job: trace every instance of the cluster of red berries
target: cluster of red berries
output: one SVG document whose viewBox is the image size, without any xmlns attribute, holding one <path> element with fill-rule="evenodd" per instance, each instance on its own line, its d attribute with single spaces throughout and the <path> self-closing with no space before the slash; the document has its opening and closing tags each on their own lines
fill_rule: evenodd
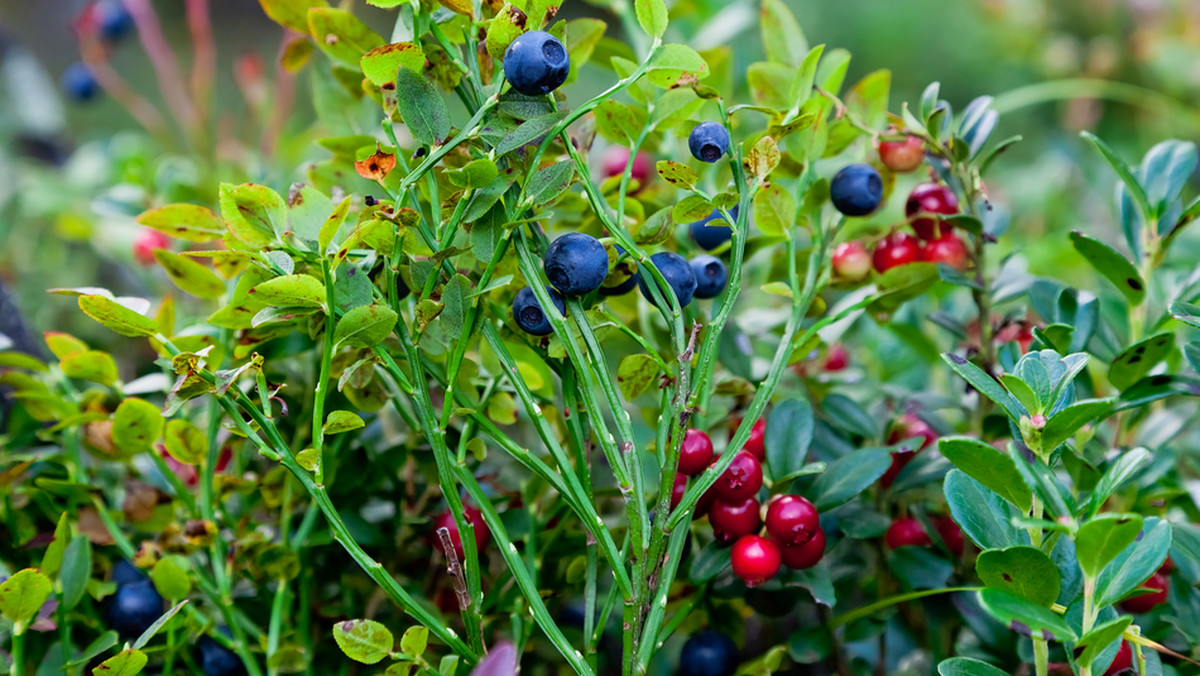
<svg viewBox="0 0 1200 676">
<path fill-rule="evenodd" d="M 885 535 L 885 542 L 890 550 L 905 546 L 930 547 L 934 545 L 931 535 L 920 520 L 913 517 L 903 517 L 894 520 Z M 955 521 L 950 516 L 940 515 L 932 517 L 932 525 L 947 548 L 955 557 L 962 557 L 965 545 L 964 533 Z"/>
<path fill-rule="evenodd" d="M 762 462 L 765 458 L 764 435 L 766 421 L 760 420 L 754 424 L 749 439 L 728 468 L 698 502 L 693 519 L 707 515 L 717 543 L 732 544 L 731 561 L 734 573 L 752 588 L 775 577 L 782 565 L 797 569 L 810 568 L 824 556 L 826 540 L 816 508 L 805 498 L 793 495 L 777 495 L 767 503 L 765 520 L 757 495 L 763 484 Z M 687 477 L 702 474 L 714 461 L 713 443 L 706 433 L 693 429 L 687 431 L 681 446 L 679 470 L 672 498 L 673 506 L 682 497 Z M 766 536 L 760 535 L 765 524 Z"/>
<path fill-rule="evenodd" d="M 898 475 L 917 454 L 931 446 L 938 438 L 936 431 L 927 423 L 914 414 L 906 413 L 899 418 L 893 425 L 887 437 L 887 444 L 896 444 L 902 441 L 919 437 L 922 439 L 920 446 L 915 449 L 902 449 L 891 453 L 892 463 L 880 480 L 880 485 L 885 488 L 890 487 Z"/>
</svg>

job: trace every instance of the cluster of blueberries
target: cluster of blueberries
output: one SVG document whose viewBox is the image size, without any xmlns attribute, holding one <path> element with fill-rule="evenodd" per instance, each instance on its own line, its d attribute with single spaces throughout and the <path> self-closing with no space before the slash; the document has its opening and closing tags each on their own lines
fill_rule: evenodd
<svg viewBox="0 0 1200 676">
<path fill-rule="evenodd" d="M 87 6 L 77 21 L 78 30 L 97 35 L 103 43 L 114 44 L 129 34 L 134 29 L 134 19 L 122 0 L 98 0 Z M 62 74 L 61 83 L 63 90 L 70 99 L 83 102 L 94 99 L 100 93 L 100 87 L 91 69 L 82 62 L 75 62 L 68 66 Z"/>
</svg>

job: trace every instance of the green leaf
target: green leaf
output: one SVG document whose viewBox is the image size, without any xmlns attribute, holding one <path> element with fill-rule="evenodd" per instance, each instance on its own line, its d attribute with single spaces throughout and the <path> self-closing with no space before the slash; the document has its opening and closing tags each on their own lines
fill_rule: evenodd
<svg viewBox="0 0 1200 676">
<path fill-rule="evenodd" d="M 397 103 L 401 116 L 415 139 L 425 145 L 437 145 L 446 140 L 451 130 L 451 119 L 443 97 L 432 81 L 422 74 L 402 67 L 398 72 L 396 79 L 397 95 Z"/>
<path fill-rule="evenodd" d="M 363 55 L 359 64 L 364 74 L 373 84 L 379 86 L 395 82 L 399 70 L 403 67 L 415 72 L 422 72 L 424 68 L 425 58 L 424 52 L 419 45 L 409 42 L 398 42 L 375 48 Z"/>
<path fill-rule="evenodd" d="M 373 620 L 361 619 L 340 622 L 334 626 L 333 635 L 338 646 L 347 656 L 356 661 L 367 664 L 376 664 L 390 653 L 395 642 L 392 633 L 383 625 Z"/>
<path fill-rule="evenodd" d="M 811 499 L 815 507 L 821 512 L 839 505 L 858 495 L 875 483 L 891 466 L 891 456 L 886 450 L 867 448 L 856 451 L 840 458 L 829 465 L 824 473 L 817 478 L 811 489 Z"/>
<path fill-rule="evenodd" d="M 730 565 L 730 558 L 726 549 L 713 541 L 698 551 L 692 558 L 688 576 L 691 580 L 698 583 L 710 580 Z"/>
<path fill-rule="evenodd" d="M 780 238 L 790 231 L 796 221 L 797 205 L 791 192 L 776 184 L 770 184 L 757 191 L 752 200 L 752 213 L 755 225 L 766 235 Z"/>
<path fill-rule="evenodd" d="M 1172 539 L 1172 530 L 1169 523 L 1154 517 L 1145 518 L 1145 522 L 1140 538 L 1130 545 L 1109 563 L 1105 567 L 1097 579 L 1095 595 L 1097 606 L 1102 607 L 1114 603 L 1137 588 L 1160 567 L 1165 560 L 1170 550 Z"/>
<path fill-rule="evenodd" d="M 617 375 L 617 383 L 626 401 L 632 401 L 649 388 L 654 382 L 659 373 L 659 368 L 653 359 L 645 354 L 633 354 L 623 357 L 619 365 Z"/>
<path fill-rule="evenodd" d="M 1069 236 L 1073 245 L 1083 258 L 1098 272 L 1105 277 L 1122 292 L 1131 304 L 1135 306 L 1139 305 L 1145 300 L 1145 284 L 1134 264 L 1110 246 L 1077 230 L 1072 230 Z"/>
<path fill-rule="evenodd" d="M 1001 384 L 1031 413 L 1041 413 L 1044 407 L 1043 403 L 1033 389 L 1019 377 L 1012 374 L 1003 374 L 1000 379 Z"/>
<path fill-rule="evenodd" d="M 1093 489 L 1089 502 L 1089 516 L 1095 515 L 1113 494 L 1140 469 L 1141 465 L 1150 458 L 1150 453 L 1147 449 L 1139 447 L 1125 452 L 1116 459 L 1097 483 Z"/>
<path fill-rule="evenodd" d="M 498 64 L 502 64 L 505 53 L 510 44 L 526 30 L 527 17 L 523 10 L 524 2 L 516 2 L 523 8 L 519 8 L 512 2 L 506 2 L 502 8 L 487 25 L 486 46 L 487 51 Z"/>
<path fill-rule="evenodd" d="M 147 656 L 138 649 L 129 649 L 121 652 L 115 656 L 106 660 L 92 671 L 93 676 L 135 676 L 141 672 L 148 660 Z"/>
<path fill-rule="evenodd" d="M 188 574 L 187 560 L 177 555 L 169 555 L 159 560 L 150 571 L 150 578 L 158 592 L 169 601 L 177 601 L 184 598 L 191 592 L 192 584 Z"/>
<path fill-rule="evenodd" d="M 813 438 L 815 426 L 814 412 L 809 402 L 803 399 L 789 399 L 774 406 L 767 419 L 764 437 L 764 442 L 767 464 L 772 476 L 776 482 L 798 474 L 805 466 L 806 460 Z"/>
<path fill-rule="evenodd" d="M 226 290 L 226 284 L 218 275 L 205 265 L 191 258 L 182 256 L 163 249 L 159 249 L 152 252 L 155 258 L 163 268 L 173 283 L 180 289 L 197 297 L 207 299 L 213 299 L 221 297 Z"/>
<path fill-rule="evenodd" d="M 1003 624 L 1022 635 L 1044 639 L 1048 641 L 1074 641 L 1078 636 L 1065 619 L 1048 608 L 1041 606 L 999 589 L 987 588 L 978 593 L 979 600 L 983 609 Z"/>
<path fill-rule="evenodd" d="M 429 631 L 425 626 L 415 625 L 406 630 L 401 639 L 400 645 L 400 649 L 403 654 L 415 660 L 423 655 L 427 649 Z"/>
<path fill-rule="evenodd" d="M 172 419 L 166 423 L 164 434 L 164 444 L 168 453 L 178 461 L 187 464 L 200 464 L 206 460 L 208 449 L 208 443 L 205 434 L 195 425 L 189 421 L 181 419 Z"/>
<path fill-rule="evenodd" d="M 76 535 L 65 549 L 60 574 L 60 580 L 62 592 L 61 602 L 66 610 L 74 608 L 83 596 L 92 573 L 92 553 L 90 541 L 84 535 Z"/>
<path fill-rule="evenodd" d="M 674 205 L 671 211 L 671 219 L 677 223 L 688 223 L 705 218 L 713 211 L 713 205 L 704 197 L 692 194 L 685 197 Z"/>
<path fill-rule="evenodd" d="M 555 200 L 569 188 L 574 176 L 575 168 L 574 163 L 567 161 L 563 161 L 538 169 L 531 177 L 525 187 L 525 191 L 534 206 L 543 206 Z"/>
<path fill-rule="evenodd" d="M 187 599 L 179 602 L 158 618 L 142 633 L 134 643 L 132 647 L 135 649 L 139 649 L 143 647 L 157 634 L 159 630 L 169 622 L 188 602 Z"/>
<path fill-rule="evenodd" d="M 208 242 L 223 237 L 227 232 L 225 222 L 210 209 L 194 204 L 179 203 L 168 205 L 147 211 L 138 216 L 136 220 L 139 224 L 152 228 L 172 237 L 192 242 Z"/>
<path fill-rule="evenodd" d="M 1144 378 L 1122 392 L 1114 407 L 1113 412 L 1140 407 L 1173 395 L 1200 396 L 1200 380 L 1193 377 L 1160 375 L 1155 375 Z"/>
<path fill-rule="evenodd" d="M 782 0 L 764 0 L 761 10 L 761 21 L 762 41 L 768 60 L 792 66 L 800 65 L 809 51 L 808 43 L 802 30 L 794 15 Z"/>
<path fill-rule="evenodd" d="M 151 450 L 153 444 L 159 437 L 165 425 L 160 408 L 140 398 L 127 398 L 117 408 L 113 416 L 112 439 L 117 448 L 127 455 L 131 455 Z"/>
<path fill-rule="evenodd" d="M 64 374 L 69 377 L 85 380 L 107 386 L 111 385 L 117 381 L 119 376 L 115 360 L 108 353 L 88 350 L 71 354 L 63 358 L 60 362 L 60 366 Z"/>
<path fill-rule="evenodd" d="M 687 190 L 691 190 L 700 177 L 696 172 L 685 165 L 674 161 L 666 160 L 662 160 L 656 163 L 656 168 L 659 175 L 666 181 L 677 188 Z"/>
<path fill-rule="evenodd" d="M 1049 453 L 1065 442 L 1084 426 L 1108 414 L 1113 406 L 1114 398 L 1085 400 L 1075 403 L 1051 417 L 1042 431 L 1042 447 L 1045 452 Z"/>
<path fill-rule="evenodd" d="M 497 146 L 495 152 L 497 157 L 518 149 L 526 145 L 540 142 L 566 115 L 566 111 L 558 111 L 536 117 L 524 122 L 502 140 Z"/>
<path fill-rule="evenodd" d="M 268 187 L 249 183 L 236 186 L 223 182 L 219 189 L 219 200 L 222 216 L 234 237 L 252 248 L 264 248 L 273 242 L 276 237 L 287 230 L 287 218 L 286 203 L 280 195 Z"/>
<path fill-rule="evenodd" d="M 782 157 L 779 149 L 774 139 L 769 136 L 763 136 L 753 146 L 747 156 L 745 162 L 749 169 L 750 174 L 765 184 L 769 175 L 780 164 Z"/>
<path fill-rule="evenodd" d="M 1059 572 L 1054 562 L 1037 547 L 1019 546 L 1002 549 L 989 549 L 982 552 L 976 560 L 976 571 L 983 583 L 989 587 L 1003 590 L 1040 606 L 1049 606 L 1057 600 L 1061 584 Z"/>
<path fill-rule="evenodd" d="M 1142 516 L 1134 514 L 1124 514 L 1106 513 L 1093 518 L 1081 526 L 1074 537 L 1077 557 L 1081 568 L 1087 577 L 1097 577 L 1105 566 L 1130 545 L 1140 534 L 1144 524 Z"/>
<path fill-rule="evenodd" d="M 362 57 L 369 52 L 385 44 L 384 40 L 351 13 L 345 10 L 321 7 L 308 10 L 308 30 L 317 46 L 332 58 L 352 67 L 359 68 Z M 397 81 L 398 91 L 403 92 L 401 87 Z"/>
<path fill-rule="evenodd" d="M 1119 390 L 1124 390 L 1148 374 L 1153 367 L 1169 356 L 1174 349 L 1174 333 L 1164 332 L 1145 339 L 1121 352 L 1113 361 L 1110 367 L 1108 376 L 1110 383 Z"/>
<path fill-rule="evenodd" d="M 665 44 L 660 49 L 652 61 L 646 76 L 649 81 L 660 88 L 667 89 L 677 86 L 685 77 L 690 81 L 704 79 L 709 75 L 708 63 L 693 48 L 680 44 Z"/>
<path fill-rule="evenodd" d="M 1080 637 L 1076 644 L 1076 652 L 1083 648 L 1082 652 L 1077 652 L 1076 663 L 1082 665 L 1094 664 L 1104 650 L 1122 638 L 1125 631 L 1132 623 L 1132 616 L 1124 615 L 1103 623 L 1095 627 L 1088 633 Z"/>
<path fill-rule="evenodd" d="M 52 539 L 43 555 L 40 570 L 48 576 L 53 576 L 58 572 L 62 563 L 66 547 L 71 539 L 71 529 L 68 519 L 69 512 L 63 511 L 57 523 Z"/>
<path fill-rule="evenodd" d="M 319 253 L 328 254 L 336 236 L 344 223 L 349 209 L 351 197 L 347 196 L 337 206 L 321 227 L 318 234 L 318 239 Z"/>
<path fill-rule="evenodd" d="M 1032 505 L 1032 491 L 1016 467 L 1013 457 L 996 449 L 990 445 L 972 438 L 960 437 L 944 437 L 939 440 L 939 449 L 943 456 L 960 470 L 1023 511 L 1028 511 Z"/>
<path fill-rule="evenodd" d="M 1008 676 L 1009 673 L 985 662 L 973 658 L 961 657 L 954 657 L 941 661 L 938 666 L 938 676 Z"/>
<path fill-rule="evenodd" d="M 668 24 L 668 12 L 664 0 L 634 0 L 635 10 L 638 23 L 645 32 L 652 37 L 658 38 L 664 34 Z"/>
<path fill-rule="evenodd" d="M 470 305 L 469 299 L 472 295 L 472 285 L 469 279 L 463 275 L 457 273 L 446 285 L 443 291 L 442 298 L 444 309 L 440 316 L 443 329 L 451 336 L 458 336 L 460 340 L 465 339 L 461 334 L 470 328 L 465 325 L 466 315 Z"/>
<path fill-rule="evenodd" d="M 631 145 L 638 137 L 641 130 L 646 124 L 646 114 L 644 110 L 635 106 L 610 99 L 602 102 L 596 109 L 594 113 L 597 133 L 614 144 Z"/>
<path fill-rule="evenodd" d="M 250 290 L 251 297 L 264 304 L 277 307 L 301 307 L 324 308 L 326 297 L 326 288 L 321 281 L 312 276 L 304 274 L 293 274 L 270 279 L 257 285 Z"/>
<path fill-rule="evenodd" d="M 980 368 L 962 357 L 951 353 L 943 353 L 942 358 L 950 365 L 952 369 L 968 382 L 974 388 L 997 404 L 1011 420 L 1018 421 L 1025 412 L 1018 401 L 1010 394 L 994 379 Z"/>
<path fill-rule="evenodd" d="M 350 411 L 340 410 L 336 411 L 332 411 L 328 416 L 323 426 L 323 432 L 327 435 L 334 435 L 363 428 L 365 425 L 364 421 L 356 414 Z"/>
<path fill-rule="evenodd" d="M 14 633 L 18 635 L 23 634 L 29 623 L 37 614 L 43 604 L 50 595 L 52 590 L 51 582 L 47 576 L 35 569 L 27 568 L 16 573 L 0 584 L 0 612 L 15 624 Z"/>
<path fill-rule="evenodd" d="M 966 535 L 982 549 L 999 549 L 1030 544 L 1028 533 L 1012 525 L 1012 518 L 1022 514 L 1000 496 L 960 470 L 954 468 L 945 477 L 943 487 L 947 505 L 955 522 L 959 524 Z"/>
<path fill-rule="evenodd" d="M 1146 194 L 1139 181 L 1135 178 L 1128 165 L 1103 141 L 1090 132 L 1084 131 L 1080 135 L 1099 152 L 1115 171 L 1123 184 L 1125 189 L 1132 198 L 1143 220 L 1150 218 L 1153 213 Z M 1135 254 L 1140 255 L 1136 249 L 1140 240 L 1138 233 L 1127 229 L 1126 236 L 1130 243 L 1131 248 L 1135 248 Z"/>
<path fill-rule="evenodd" d="M 100 655 L 109 650 L 117 645 L 119 639 L 118 634 L 114 631 L 109 630 L 104 632 L 88 645 L 83 650 L 76 659 L 77 662 L 88 663 Z"/>
<path fill-rule="evenodd" d="M 120 304 L 111 298 L 101 295 L 83 295 L 78 298 L 78 303 L 82 311 L 97 322 L 121 335 L 129 337 L 147 337 L 156 335 L 158 331 L 155 321 Z"/>
<path fill-rule="evenodd" d="M 361 348 L 370 348 L 384 341 L 394 328 L 398 320 L 398 315 L 389 307 L 381 305 L 366 305 L 352 308 L 338 321 L 334 334 L 335 349 L 342 345 Z"/>
<path fill-rule="evenodd" d="M 309 30 L 307 15 L 310 7 L 327 7 L 326 0 L 258 0 L 265 12 L 273 21 L 306 35 Z"/>
</svg>

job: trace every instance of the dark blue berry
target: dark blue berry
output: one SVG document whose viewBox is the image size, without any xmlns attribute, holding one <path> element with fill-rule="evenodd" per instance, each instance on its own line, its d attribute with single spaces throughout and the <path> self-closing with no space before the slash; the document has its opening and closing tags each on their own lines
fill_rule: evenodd
<svg viewBox="0 0 1200 676">
<path fill-rule="evenodd" d="M 533 335 L 543 336 L 552 333 L 553 329 L 534 292 L 530 287 L 525 287 L 515 295 L 512 305 L 513 316 L 518 326 L 523 330 Z M 562 297 L 555 290 L 548 290 L 551 298 L 559 313 L 565 316 L 566 310 Z"/>
<path fill-rule="evenodd" d="M 531 31 L 521 35 L 511 43 L 505 54 L 503 65 L 506 78 L 517 92 L 530 96 L 543 95 L 555 90 L 565 82 L 570 69 L 569 57 L 566 49 L 558 39 L 543 31 Z"/>
<path fill-rule="evenodd" d="M 113 582 L 120 586 L 139 583 L 149 580 L 143 572 L 131 563 L 125 560 L 121 560 L 114 565 L 111 578 Z"/>
<path fill-rule="evenodd" d="M 196 660 L 205 676 L 237 676 L 245 673 L 244 665 L 236 654 L 208 636 L 202 636 L 197 643 L 196 650 Z"/>
<path fill-rule="evenodd" d="M 728 280 L 728 273 L 725 264 L 719 259 L 710 255 L 702 254 L 691 259 L 690 265 L 697 279 L 697 286 L 694 294 L 696 298 L 705 299 L 716 298 L 724 289 Z"/>
<path fill-rule="evenodd" d="M 631 258 L 619 259 L 599 289 L 601 296 L 616 296 L 628 293 L 637 285 L 640 275 L 637 270 L 637 264 Z M 625 255 L 625 250 L 619 246 L 615 246 L 619 258 Z"/>
<path fill-rule="evenodd" d="M 693 240 L 703 249 L 710 251 L 729 241 L 732 237 L 732 227 L 724 220 L 719 211 L 715 210 L 704 219 L 690 223 L 690 233 Z M 730 213 L 736 220 L 738 216 L 738 207 L 734 206 Z M 721 225 L 709 225 L 710 221 L 723 224 Z"/>
<path fill-rule="evenodd" d="M 651 256 L 650 263 L 657 268 L 674 292 L 681 307 L 687 306 L 691 301 L 696 290 L 697 284 L 696 276 L 686 259 L 672 252 L 661 252 Z M 639 280 L 639 287 L 644 297 L 654 303 L 653 295 L 648 285 L 648 280 L 653 281 L 652 277 L 643 274 Z"/>
<path fill-rule="evenodd" d="M 879 207 L 883 196 L 883 183 L 878 171 L 868 164 L 859 163 L 846 166 L 835 175 L 830 185 L 830 194 L 834 207 L 843 214 L 849 216 L 863 216 L 871 213 Z"/>
<path fill-rule="evenodd" d="M 132 16 L 122 0 L 100 0 L 95 7 L 96 16 L 98 21 L 101 38 L 108 41 L 116 41 L 128 34 L 134 26 L 134 21 Z"/>
<path fill-rule="evenodd" d="M 729 676 L 735 672 L 739 661 L 738 650 L 732 639 L 720 632 L 705 630 L 691 636 L 684 645 L 680 656 L 679 673 L 691 676 Z"/>
<path fill-rule="evenodd" d="M 78 101 L 87 101 L 96 97 L 100 90 L 99 85 L 90 69 L 84 63 L 76 62 L 67 67 L 62 76 L 61 83 L 64 91 L 69 98 Z"/>
<path fill-rule="evenodd" d="M 603 245 L 594 237 L 581 233 L 570 233 L 557 238 L 547 249 L 544 260 L 544 269 L 548 279 L 562 294 L 569 296 L 578 296 L 586 294 L 600 287 L 608 273 L 608 255 Z"/>
<path fill-rule="evenodd" d="M 136 638 L 152 625 L 164 612 L 164 600 L 149 580 L 121 585 L 110 599 L 106 614 L 109 627 L 117 632 L 122 638 Z"/>
<path fill-rule="evenodd" d="M 695 158 L 706 163 L 716 162 L 728 152 L 730 145 L 730 138 L 729 133 L 724 126 L 717 122 L 707 121 L 695 126 L 689 135 L 688 143 L 690 151 Z"/>
</svg>

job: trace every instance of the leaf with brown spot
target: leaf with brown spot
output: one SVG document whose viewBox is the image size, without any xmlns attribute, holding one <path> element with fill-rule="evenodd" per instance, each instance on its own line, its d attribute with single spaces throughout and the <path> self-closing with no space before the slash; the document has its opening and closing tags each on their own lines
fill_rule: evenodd
<svg viewBox="0 0 1200 676">
<path fill-rule="evenodd" d="M 364 160 L 355 162 L 355 167 L 360 176 L 366 179 L 376 181 L 383 181 L 390 172 L 395 168 L 397 161 L 394 154 L 384 152 L 378 145 L 376 152 Z"/>
</svg>

